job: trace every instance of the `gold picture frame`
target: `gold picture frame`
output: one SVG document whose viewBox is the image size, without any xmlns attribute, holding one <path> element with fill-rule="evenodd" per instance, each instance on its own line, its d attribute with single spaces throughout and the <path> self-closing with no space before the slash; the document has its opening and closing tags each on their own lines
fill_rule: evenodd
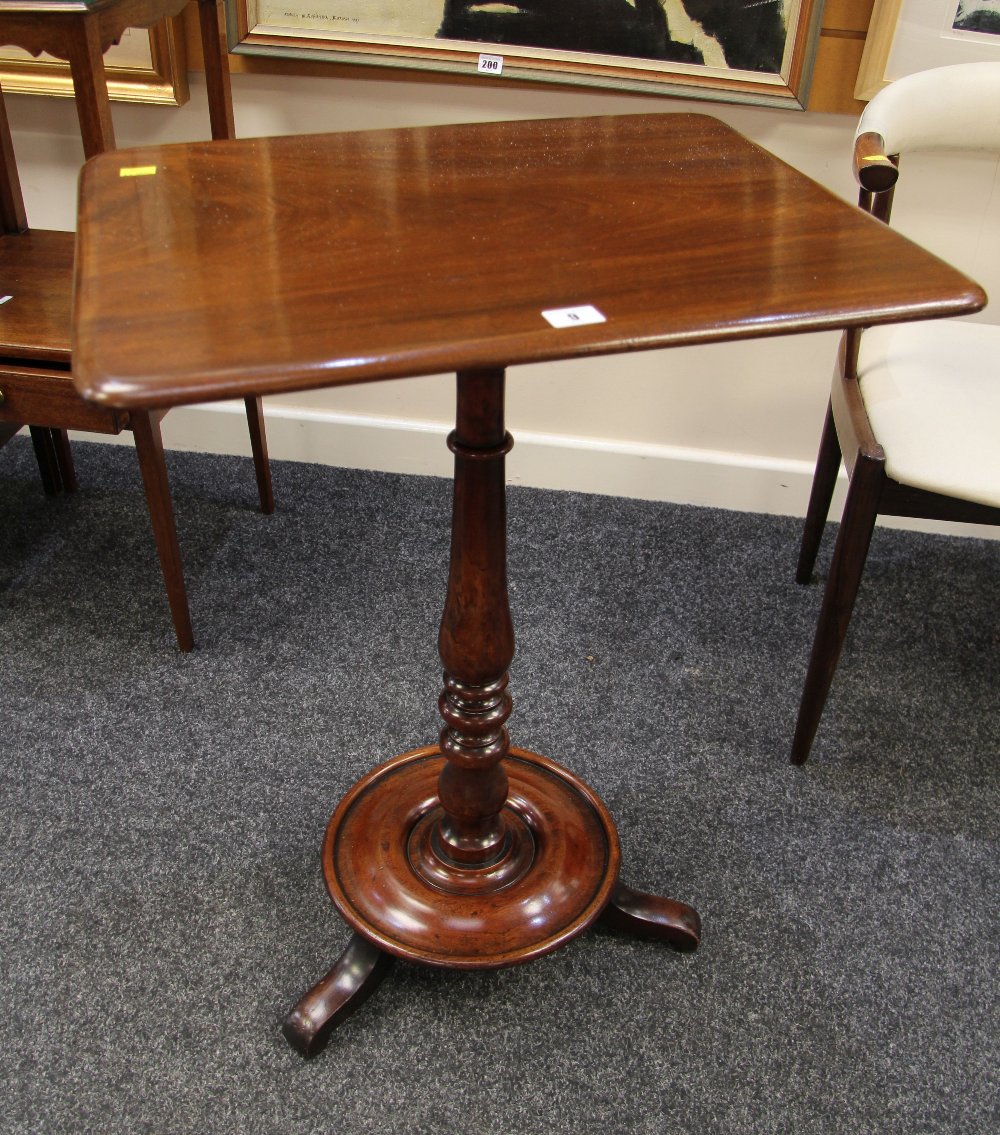
<svg viewBox="0 0 1000 1135">
<path fill-rule="evenodd" d="M 127 29 L 118 44 L 112 46 L 104 56 L 110 98 L 115 101 L 183 106 L 189 98 L 185 39 L 182 16 L 164 20 L 149 30 Z M 0 46 L 0 85 L 4 92 L 65 97 L 73 97 L 73 87 L 68 63 L 43 55 L 36 58 L 15 47 Z"/>
<path fill-rule="evenodd" d="M 913 72 L 955 63 L 1000 60 L 1000 35 L 962 32 L 953 27 L 959 5 L 958 0 L 875 0 L 855 90 L 855 98 L 866 101 L 894 79 Z"/>
<path fill-rule="evenodd" d="M 732 0 L 685 0 L 640 0 L 592 0 L 587 6 L 568 0 L 562 25 L 553 14 L 553 4 L 519 0 L 496 4 L 466 0 L 399 0 L 373 5 L 365 0 L 225 0 L 230 48 L 234 53 L 463 74 L 479 82 L 538 81 L 799 109 L 805 107 L 824 0 L 757 0 L 737 13 Z M 635 24 L 634 41 L 628 40 L 628 54 L 599 54 L 579 46 L 587 37 L 605 43 L 605 34 L 621 35 L 624 44 L 629 20 Z M 533 34 L 543 25 L 555 47 L 525 46 L 539 39 L 511 41 L 509 20 L 518 17 L 518 35 L 527 19 Z M 655 33 L 658 52 L 664 43 L 674 55 L 687 53 L 693 61 L 643 54 L 633 44 L 652 42 Z M 472 28 L 479 33 L 462 39 L 445 33 Z M 764 26 L 764 19 L 778 20 L 778 33 Z M 506 40 L 491 38 L 502 26 Z M 700 23 L 688 14 L 688 8 L 700 14 Z M 565 46 L 570 39 L 579 41 L 572 51 Z"/>
</svg>

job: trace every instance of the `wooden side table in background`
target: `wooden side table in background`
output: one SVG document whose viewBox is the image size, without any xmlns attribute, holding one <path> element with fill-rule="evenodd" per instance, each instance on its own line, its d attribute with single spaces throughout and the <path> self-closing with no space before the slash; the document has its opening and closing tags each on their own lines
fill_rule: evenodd
<svg viewBox="0 0 1000 1135">
<path fill-rule="evenodd" d="M 77 393 L 71 381 L 70 320 L 74 233 L 29 229 L 5 107 L 0 93 L 0 288 L 5 299 L 0 309 L 0 442 L 17 426 L 29 424 L 46 493 L 77 488 L 67 431 L 71 429 L 107 434 L 132 430 L 178 645 L 185 652 L 193 647 L 193 633 L 160 429 L 164 411 L 116 411 L 87 404 Z M 85 157 L 116 149 L 103 55 L 127 28 L 147 28 L 182 11 L 188 0 L 12 0 L 0 6 L 0 44 L 17 46 L 35 55 L 45 52 L 70 63 Z M 199 0 L 198 6 L 213 139 L 233 139 L 235 131 L 223 15 L 220 0 Z M 270 513 L 274 506 L 261 398 L 252 392 L 245 401 L 262 512 Z"/>
</svg>

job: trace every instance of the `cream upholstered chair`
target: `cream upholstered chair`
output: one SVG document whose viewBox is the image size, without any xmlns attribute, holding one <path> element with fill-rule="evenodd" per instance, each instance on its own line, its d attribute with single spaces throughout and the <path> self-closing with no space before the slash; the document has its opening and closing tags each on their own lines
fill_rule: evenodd
<svg viewBox="0 0 1000 1135">
<path fill-rule="evenodd" d="M 849 488 L 820 613 L 792 747 L 792 762 L 803 763 L 809 754 L 844 641 L 864 567 L 876 518 L 879 514 L 1000 524 L 1000 326 L 991 323 L 948 320 L 875 327 L 843 335 L 802 540 L 797 575 L 800 584 L 810 581 L 842 457 L 849 476 Z M 1000 150 L 1000 63 L 975 63 L 940 68 L 901 78 L 878 93 L 863 113 L 855 137 L 854 170 L 861 188 L 859 204 L 880 220 L 888 222 L 902 155 L 916 150 L 945 149 Z M 961 208 L 961 186 L 956 186 L 947 203 L 949 209 Z"/>
</svg>

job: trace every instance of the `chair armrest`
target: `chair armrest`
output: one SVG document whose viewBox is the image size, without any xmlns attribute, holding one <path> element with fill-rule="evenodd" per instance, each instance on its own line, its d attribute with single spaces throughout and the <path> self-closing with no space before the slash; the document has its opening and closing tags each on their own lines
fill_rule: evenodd
<svg viewBox="0 0 1000 1135">
<path fill-rule="evenodd" d="M 870 193 L 884 192 L 894 187 L 899 175 L 896 156 L 886 155 L 884 140 L 880 134 L 873 132 L 865 132 L 858 135 L 855 141 L 853 160 L 855 177 L 862 189 Z"/>
</svg>

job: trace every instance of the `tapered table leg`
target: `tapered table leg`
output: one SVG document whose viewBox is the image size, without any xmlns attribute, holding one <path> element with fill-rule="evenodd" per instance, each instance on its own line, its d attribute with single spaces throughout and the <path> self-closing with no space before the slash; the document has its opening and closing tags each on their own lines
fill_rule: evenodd
<svg viewBox="0 0 1000 1135">
<path fill-rule="evenodd" d="M 505 455 L 512 444 L 503 423 L 503 370 L 459 373 L 457 423 L 448 443 L 456 458 L 448 593 L 438 638 L 445 682 L 438 706 L 444 723 L 439 743 L 399 755 L 369 773 L 346 794 L 329 822 L 322 850 L 323 873 L 330 896 L 355 935 L 346 955 L 292 1013 L 284 1032 L 302 1052 L 313 1053 L 370 983 L 355 959 L 362 955 L 373 968 L 381 952 L 428 965 L 469 969 L 497 968 L 529 960 L 561 947 L 598 920 L 685 949 L 696 948 L 701 932 L 697 913 L 686 904 L 636 892 L 618 882 L 620 851 L 615 825 L 601 799 L 571 772 L 539 754 L 510 746 L 506 726 L 512 707 L 507 672 L 515 651 L 506 577 Z"/>
</svg>

